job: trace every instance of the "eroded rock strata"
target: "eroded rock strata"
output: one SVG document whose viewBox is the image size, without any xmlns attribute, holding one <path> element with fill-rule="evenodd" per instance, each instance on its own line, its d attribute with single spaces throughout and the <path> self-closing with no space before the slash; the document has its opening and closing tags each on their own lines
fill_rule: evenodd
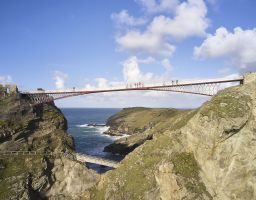
<svg viewBox="0 0 256 200">
<path fill-rule="evenodd" d="M 66 133 L 67 123 L 65 118 L 59 109 L 52 104 L 39 105 L 33 108 L 29 103 L 29 100 L 16 91 L 7 91 L 6 87 L 0 86 L 0 151 L 36 151 L 42 153 L 37 155 L 0 155 L 0 199 L 77 199 L 84 198 L 85 192 L 98 181 L 99 177 L 96 173 L 86 168 L 83 163 L 61 156 L 61 153 L 68 153 L 72 154 L 74 151 L 74 145 L 72 137 Z"/>
<path fill-rule="evenodd" d="M 92 189 L 90 199 L 126 200 L 135 199 L 159 200 L 202 199 L 229 200 L 233 199 L 246 200 L 256 199 L 256 105 L 256 80 L 255 75 L 251 74 L 246 80 L 244 85 L 229 88 L 220 92 L 209 101 L 196 110 L 184 111 L 184 113 L 164 119 L 163 130 L 153 133 L 153 139 L 146 141 L 125 157 L 118 168 L 103 175 L 98 185 Z"/>
<path fill-rule="evenodd" d="M 112 170 L 100 176 L 89 170 L 82 164 L 66 157 L 58 156 L 58 152 L 74 153 L 74 146 L 72 138 L 66 132 L 67 127 L 65 118 L 53 104 L 35 107 L 31 107 L 28 101 L 18 93 L 5 94 L 4 88 L 0 88 L 0 150 L 21 150 L 38 151 L 55 154 L 51 155 L 19 156 L 0 156 L 0 199 L 47 199 L 76 199 L 99 200 L 135 200 L 139 199 L 152 200 L 208 200 L 249 200 L 256 199 L 256 80 L 256 76 L 250 75 L 243 85 L 233 87 L 223 90 L 199 108 L 194 110 L 154 109 L 137 108 L 133 109 L 126 109 L 114 117 L 107 123 L 112 123 L 112 130 L 128 124 L 131 131 L 126 133 L 131 135 L 126 141 L 130 146 L 129 140 L 138 145 L 134 146 L 124 154 L 129 153 L 120 164 L 117 169 Z"/>
</svg>

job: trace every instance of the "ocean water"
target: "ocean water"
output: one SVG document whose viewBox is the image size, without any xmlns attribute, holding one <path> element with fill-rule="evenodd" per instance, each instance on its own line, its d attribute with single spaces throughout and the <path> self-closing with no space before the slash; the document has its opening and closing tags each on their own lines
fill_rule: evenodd
<svg viewBox="0 0 256 200">
<path fill-rule="evenodd" d="M 104 108 L 61 108 L 62 111 L 66 118 L 68 122 L 68 133 L 72 135 L 74 139 L 76 150 L 79 153 L 91 155 L 109 159 L 114 160 L 120 160 L 123 158 L 119 155 L 114 155 L 110 153 L 103 152 L 104 147 L 114 142 L 115 140 L 121 137 L 115 137 L 103 134 L 108 128 L 105 124 L 107 119 L 111 116 L 120 111 L 122 109 Z M 87 164 L 87 167 L 93 169 L 99 173 L 103 173 L 111 168 L 93 164 Z M 96 126 L 90 126 L 90 124 L 96 124 Z"/>
</svg>

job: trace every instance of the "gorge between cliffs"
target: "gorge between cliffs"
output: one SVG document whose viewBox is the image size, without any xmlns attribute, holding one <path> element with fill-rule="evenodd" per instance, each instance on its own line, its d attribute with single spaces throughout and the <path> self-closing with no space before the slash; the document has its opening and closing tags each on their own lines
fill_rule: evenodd
<svg viewBox="0 0 256 200">
<path fill-rule="evenodd" d="M 0 155 L 0 199 L 57 199 L 114 200 L 206 200 L 210 199 L 217 200 L 252 200 L 256 199 L 256 81 L 254 79 L 243 85 L 230 87 L 221 91 L 200 107 L 196 109 L 181 110 L 168 108 L 150 108 L 136 107 L 113 111 L 112 116 L 105 122 L 109 129 L 103 129 L 101 134 L 106 138 L 107 144 L 101 147 L 102 151 L 99 155 L 111 155 L 120 162 L 116 169 L 107 169 L 103 172 L 99 173 L 86 164 L 78 161 L 72 156 L 79 148 L 69 132 L 65 109 L 63 112 L 52 103 L 42 104 L 33 107 L 27 98 L 16 91 L 7 94 L 5 86 L 0 86 L 0 152 L 21 151 L 39 152 L 34 155 Z M 91 122 L 99 124 L 104 121 L 95 121 Z M 89 125 L 81 122 L 80 127 Z"/>
</svg>

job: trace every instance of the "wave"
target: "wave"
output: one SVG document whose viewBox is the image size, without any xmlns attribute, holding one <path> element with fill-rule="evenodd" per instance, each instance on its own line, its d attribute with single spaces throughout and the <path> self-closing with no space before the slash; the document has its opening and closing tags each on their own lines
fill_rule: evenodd
<svg viewBox="0 0 256 200">
<path fill-rule="evenodd" d="M 82 131 L 86 133 L 92 132 L 90 133 L 97 133 L 103 136 L 103 137 L 107 137 L 112 139 L 115 140 L 122 138 L 129 137 L 130 135 L 125 134 L 121 136 L 111 136 L 113 135 L 104 134 L 104 132 L 105 132 L 111 127 L 104 125 L 106 124 L 83 124 L 81 125 L 77 125 L 77 127 L 84 128 L 86 128 Z"/>
<path fill-rule="evenodd" d="M 103 137 L 108 137 L 114 139 L 112 140 L 117 140 L 123 138 L 129 137 L 131 135 L 124 134 L 121 136 L 115 136 L 106 134 L 102 134 L 105 136 Z"/>
<path fill-rule="evenodd" d="M 111 127 L 107 126 L 102 126 L 100 127 L 95 127 L 99 132 L 103 134 L 105 132 Z"/>
<path fill-rule="evenodd" d="M 90 130 L 86 129 L 88 130 L 84 129 L 83 133 L 84 132 L 97 132 L 102 133 L 108 130 L 109 128 L 109 126 L 107 126 L 104 124 L 91 125 L 89 124 L 84 124 L 80 125 L 75 125 L 78 127 L 83 128 L 90 128 Z"/>
<path fill-rule="evenodd" d="M 75 125 L 78 127 L 82 127 L 80 128 L 87 127 L 88 127 L 88 124 L 84 124 L 80 125 Z"/>
<path fill-rule="evenodd" d="M 86 128 L 84 127 L 95 128 L 102 127 L 106 127 L 106 124 L 101 124 L 92 123 L 88 124 L 76 125 L 77 127 Z"/>
</svg>

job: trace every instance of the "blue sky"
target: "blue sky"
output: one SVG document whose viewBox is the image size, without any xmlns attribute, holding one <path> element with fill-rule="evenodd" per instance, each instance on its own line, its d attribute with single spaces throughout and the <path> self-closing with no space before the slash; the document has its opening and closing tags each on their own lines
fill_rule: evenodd
<svg viewBox="0 0 256 200">
<path fill-rule="evenodd" d="M 77 0 L 73 1 L 69 0 L 0 0 L 0 82 L 15 82 L 23 91 L 40 87 L 50 89 L 75 87 L 79 88 L 104 86 L 138 81 L 147 82 L 180 79 L 214 78 L 235 75 L 256 69 L 256 24 L 256 1 L 252 0 L 159 0 Z M 117 107 L 134 106 L 181 107 L 194 107 L 199 105 L 207 99 L 198 97 L 185 96 L 173 94 L 134 94 L 118 94 L 118 98 L 114 99 L 115 95 L 93 95 L 89 97 L 79 97 L 62 101 L 57 104 L 64 107 Z"/>
</svg>

